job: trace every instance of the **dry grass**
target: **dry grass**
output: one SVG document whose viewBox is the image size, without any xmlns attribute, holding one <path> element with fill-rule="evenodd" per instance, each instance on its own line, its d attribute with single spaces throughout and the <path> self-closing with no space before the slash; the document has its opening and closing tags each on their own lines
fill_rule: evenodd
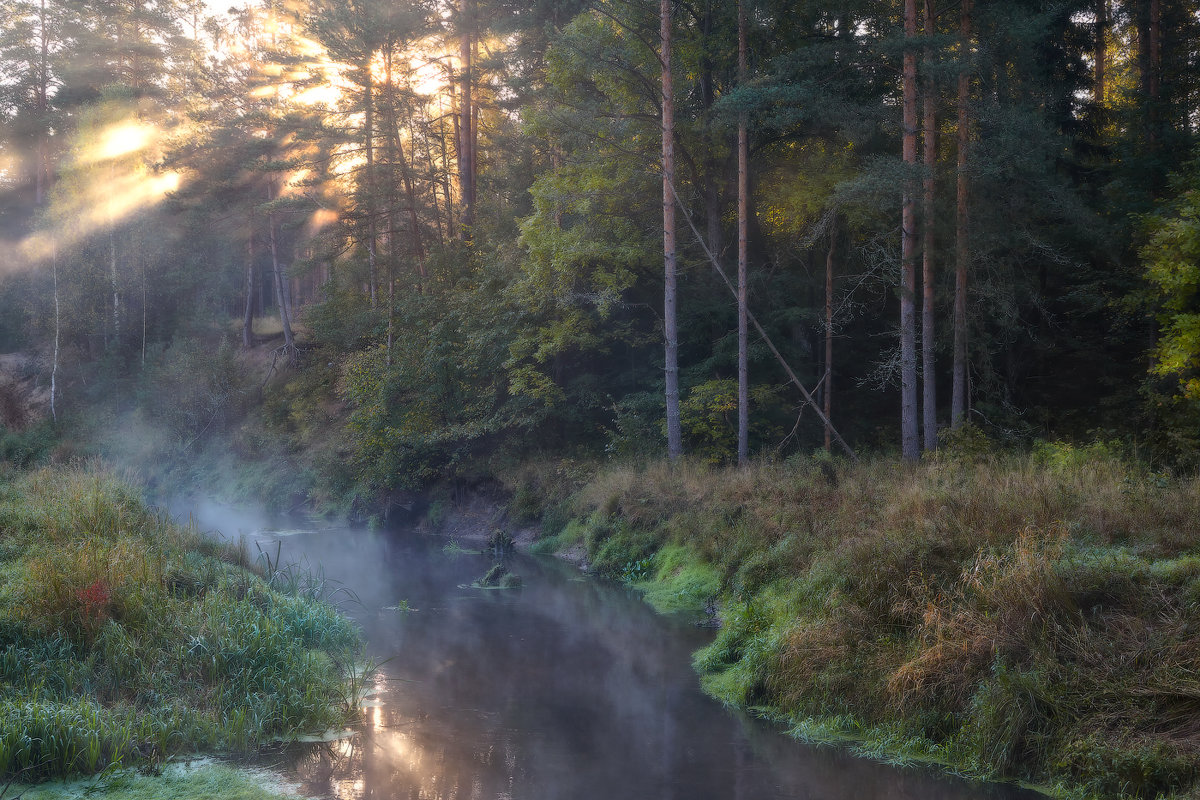
<svg viewBox="0 0 1200 800">
<path fill-rule="evenodd" d="M 684 548 L 720 573 L 726 624 L 713 644 L 696 656 L 708 688 L 729 702 L 765 706 L 796 719 L 839 716 L 896 748 L 896 743 L 974 774 L 1064 784 L 1106 796 L 1168 796 L 1188 791 L 1200 770 L 1200 593 L 1200 479 L 1159 475 L 1116 457 L 1109 447 L 1040 446 L 1031 454 L 962 456 L 948 450 L 911 468 L 878 459 L 855 467 L 816 459 L 758 465 L 746 470 L 721 470 L 694 463 L 602 468 L 572 495 L 569 512 L 595 529 L 617 531 L 604 544 L 636 544 L 641 555 L 668 544 Z"/>
</svg>

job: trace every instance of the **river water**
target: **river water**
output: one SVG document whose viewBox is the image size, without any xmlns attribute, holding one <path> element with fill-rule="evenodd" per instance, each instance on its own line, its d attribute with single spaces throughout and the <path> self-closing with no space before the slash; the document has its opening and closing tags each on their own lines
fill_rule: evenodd
<svg viewBox="0 0 1200 800">
<path fill-rule="evenodd" d="M 1009 787 L 982 786 L 912 768 L 896 768 L 855 758 L 840 749 L 807 747 L 783 735 L 777 727 L 727 709 L 701 693 L 689 656 L 713 635 L 688 619 L 660 617 L 625 588 L 581 577 L 575 569 L 553 559 L 512 556 L 508 565 L 524 579 L 522 589 L 481 591 L 468 586 L 493 564 L 489 556 L 445 552 L 443 540 L 407 531 L 338 530 L 253 531 L 250 536 L 273 554 L 278 541 L 284 561 L 300 561 L 354 591 L 358 602 L 342 604 L 364 629 L 369 657 L 384 662 L 368 696 L 364 723 L 355 735 L 330 744 L 294 750 L 276 761 L 306 793 L 318 797 L 391 800 L 764 800 L 779 798 L 823 800 L 1023 800 L 1037 795 Z"/>
</svg>

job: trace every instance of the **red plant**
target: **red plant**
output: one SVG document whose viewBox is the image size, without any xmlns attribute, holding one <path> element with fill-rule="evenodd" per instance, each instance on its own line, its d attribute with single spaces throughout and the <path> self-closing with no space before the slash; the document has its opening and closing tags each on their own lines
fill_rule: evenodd
<svg viewBox="0 0 1200 800">
<path fill-rule="evenodd" d="M 76 595 L 81 604 L 85 621 L 97 621 L 107 616 L 107 610 L 111 597 L 111 589 L 102 579 L 98 579 L 89 586 L 76 591 Z"/>
</svg>

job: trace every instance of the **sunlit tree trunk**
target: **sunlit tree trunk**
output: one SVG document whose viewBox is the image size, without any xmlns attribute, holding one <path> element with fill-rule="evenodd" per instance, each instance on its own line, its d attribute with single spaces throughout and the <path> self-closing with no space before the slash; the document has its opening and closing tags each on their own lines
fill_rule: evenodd
<svg viewBox="0 0 1200 800">
<path fill-rule="evenodd" d="M 242 335 L 244 348 L 249 349 L 254 345 L 253 321 L 254 299 L 255 286 L 254 247 L 253 233 L 248 234 L 246 246 L 247 256 L 245 274 L 245 299 L 243 316 Z"/>
<path fill-rule="evenodd" d="M 40 0 L 39 9 L 39 51 L 36 106 L 38 115 L 37 126 L 37 138 L 35 154 L 35 204 L 41 206 L 44 202 L 48 188 L 48 141 L 49 129 L 48 120 L 49 106 L 48 102 L 49 80 L 48 58 L 49 40 L 46 0 Z"/>
<path fill-rule="evenodd" d="M 274 210 L 268 212 L 269 242 L 269 248 L 271 256 L 274 281 L 278 300 L 279 312 L 285 340 L 285 346 L 290 353 L 295 349 L 287 291 L 278 252 L 278 240 Z M 268 201 L 273 202 L 275 198 L 272 182 L 268 180 Z"/>
<path fill-rule="evenodd" d="M 671 0 L 660 0 L 662 121 L 663 221 L 664 251 L 664 327 L 665 349 L 665 390 L 668 455 L 673 462 L 682 456 L 682 441 L 680 411 L 676 294 L 677 272 L 674 185 L 675 166 L 674 151 L 674 110 L 671 62 L 671 35 L 672 31 Z"/>
<path fill-rule="evenodd" d="M 969 197 L 968 164 L 970 141 L 970 53 L 972 34 L 972 0 L 962 0 L 960 11 L 960 55 L 962 62 L 958 78 L 956 237 L 956 253 L 953 325 L 953 373 L 951 423 L 954 429 L 964 424 L 968 393 L 967 372 L 968 353 L 967 330 L 967 299 L 968 273 L 971 257 L 969 234 Z"/>
<path fill-rule="evenodd" d="M 738 139 L 738 253 L 737 257 L 738 381 L 738 433 L 737 458 L 740 465 L 748 464 L 749 443 L 748 321 L 747 314 L 748 244 L 747 234 L 749 165 L 748 129 L 746 116 L 743 112 L 739 119 L 737 135 Z M 747 76 L 747 56 L 745 0 L 739 0 L 737 12 L 738 38 L 738 83 L 744 86 Z M 716 246 L 710 243 L 713 253 L 717 252 Z"/>
<path fill-rule="evenodd" d="M 461 0 L 460 7 L 459 36 L 460 86 L 458 131 L 459 135 L 458 164 L 462 208 L 461 221 L 464 237 L 468 236 L 470 227 L 474 224 L 476 199 L 475 195 L 474 114 L 472 98 L 472 59 L 473 43 L 470 29 L 472 8 L 469 0 Z"/>
<path fill-rule="evenodd" d="M 57 271 L 57 248 L 51 252 L 55 317 L 55 328 L 50 385 L 50 407 L 52 419 L 57 422 L 56 404 L 57 394 L 57 373 L 59 360 L 60 338 L 60 301 Z"/>
<path fill-rule="evenodd" d="M 418 275 L 423 278 L 425 274 L 425 249 L 419 223 L 417 197 L 410 163 L 404 151 L 400 134 L 399 115 L 393 73 L 394 49 L 390 40 L 384 54 L 388 103 L 389 146 L 392 152 L 388 156 L 394 168 L 398 164 L 404 189 L 409 221 L 410 249 Z M 414 139 L 410 135 L 410 143 Z"/>
<path fill-rule="evenodd" d="M 438 191 L 440 184 L 439 173 L 432 146 L 432 140 L 433 130 L 428 118 L 427 108 L 422 105 L 421 114 L 421 120 L 423 132 L 422 141 L 422 152 L 427 170 L 429 189 L 435 229 L 439 247 L 445 244 L 445 236 L 442 221 L 442 213 Z"/>
<path fill-rule="evenodd" d="M 916 204 L 910 182 L 906 180 L 902 200 L 902 253 L 900 299 L 900 358 L 902 393 L 902 455 L 905 460 L 916 461 L 920 454 L 920 442 L 918 432 L 915 307 L 916 281 Z M 911 168 L 917 165 L 917 72 L 915 46 L 917 27 L 916 0 L 904 0 L 904 29 L 906 40 L 903 58 L 902 154 L 904 163 Z"/>
<path fill-rule="evenodd" d="M 937 161 L 936 87 L 932 75 L 932 45 L 927 45 L 925 54 L 926 72 L 924 83 L 923 112 L 924 182 L 922 222 L 923 241 L 922 252 L 923 269 L 922 274 L 923 297 L 921 333 L 923 407 L 923 443 L 925 451 L 933 451 L 936 447 L 937 431 L 936 408 L 935 331 L 935 284 L 935 173 Z M 925 36 L 928 41 L 935 35 L 935 16 L 933 0 L 924 0 L 924 17 Z"/>
<path fill-rule="evenodd" d="M 377 288 L 378 284 L 377 263 L 376 203 L 374 137 L 374 88 L 369 59 L 363 68 L 364 76 L 364 136 L 366 167 L 365 175 L 366 195 L 368 274 L 368 291 L 371 308 L 377 307 Z"/>
<path fill-rule="evenodd" d="M 114 341 L 118 347 L 120 340 L 120 304 L 116 238 L 115 231 L 116 220 L 113 205 L 113 196 L 110 192 L 107 197 L 110 283 L 112 298 L 112 318 Z M 109 179 L 110 185 L 115 185 L 115 165 L 109 164 Z"/>
<path fill-rule="evenodd" d="M 1094 69 L 1094 101 L 1097 109 L 1103 109 L 1106 95 L 1107 43 L 1107 34 L 1109 22 L 1108 6 L 1109 0 L 1096 0 L 1096 19 Z"/>
</svg>

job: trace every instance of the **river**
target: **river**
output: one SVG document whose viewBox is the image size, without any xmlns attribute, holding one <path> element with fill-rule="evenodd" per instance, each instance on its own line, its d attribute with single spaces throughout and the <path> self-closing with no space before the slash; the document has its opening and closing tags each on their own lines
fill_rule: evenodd
<svg viewBox="0 0 1200 800">
<path fill-rule="evenodd" d="M 309 529 L 275 530 L 260 527 L 249 536 L 274 554 L 278 541 L 283 560 L 301 562 L 351 590 L 357 600 L 341 604 L 363 627 L 369 656 L 382 664 L 367 699 L 364 722 L 357 734 L 328 745 L 296 749 L 274 760 L 305 793 L 318 797 L 432 800 L 768 800 L 775 798 L 826 800 L 1020 800 L 1039 796 L 1013 787 L 977 785 L 920 768 L 898 768 L 855 758 L 842 749 L 807 747 L 783 735 L 777 727 L 726 708 L 701 693 L 689 656 L 713 635 L 688 619 L 658 616 L 629 589 L 582 577 L 573 567 L 553 559 L 514 555 L 509 566 L 524 579 L 520 590 L 479 590 L 468 586 L 493 564 L 489 556 L 445 552 L 445 540 L 404 530 Z"/>
</svg>

